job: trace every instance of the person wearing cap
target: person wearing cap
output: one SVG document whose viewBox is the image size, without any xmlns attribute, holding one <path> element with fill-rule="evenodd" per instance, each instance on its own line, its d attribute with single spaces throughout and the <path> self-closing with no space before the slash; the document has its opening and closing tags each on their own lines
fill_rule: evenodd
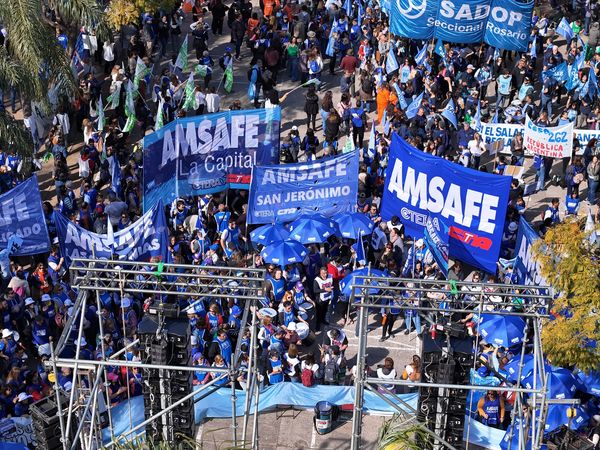
<svg viewBox="0 0 600 450">
<path fill-rule="evenodd" d="M 29 406 L 33 401 L 33 397 L 24 392 L 22 392 L 16 396 L 13 401 L 14 403 L 14 417 L 21 417 L 29 414 Z"/>
<path fill-rule="evenodd" d="M 116 373 L 112 372 L 108 372 L 107 377 L 109 382 L 109 386 L 107 388 L 112 407 L 117 405 L 125 399 L 124 395 L 127 391 L 127 387 L 122 385 L 119 377 Z"/>
<path fill-rule="evenodd" d="M 228 324 L 228 334 L 232 339 L 232 340 L 236 339 L 241 329 L 241 316 L 243 311 L 238 305 L 234 305 L 231 309 L 231 313 L 229 317 Z"/>
<path fill-rule="evenodd" d="M 297 281 L 294 286 L 292 292 L 293 297 L 293 301 L 295 305 L 299 312 L 299 316 L 305 321 L 310 322 L 312 319 L 312 314 L 313 313 L 309 314 L 313 309 L 316 306 L 315 303 L 309 296 L 304 288 L 302 281 Z"/>
<path fill-rule="evenodd" d="M 38 309 L 35 301 L 30 297 L 25 299 L 24 305 L 25 309 L 23 315 L 23 317 L 27 322 L 29 324 L 33 323 L 34 319 L 37 315 L 38 313 Z"/>
<path fill-rule="evenodd" d="M 79 358 L 85 360 L 93 360 L 93 355 L 84 336 L 82 336 L 79 341 Z"/>
</svg>

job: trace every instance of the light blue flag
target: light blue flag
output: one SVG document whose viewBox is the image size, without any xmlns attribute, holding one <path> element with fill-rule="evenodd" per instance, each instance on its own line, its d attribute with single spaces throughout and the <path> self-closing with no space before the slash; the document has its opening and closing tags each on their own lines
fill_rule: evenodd
<svg viewBox="0 0 600 450">
<path fill-rule="evenodd" d="M 532 42 L 532 43 L 529 54 L 531 58 L 536 58 L 537 56 L 537 36 L 535 36 Z"/>
<path fill-rule="evenodd" d="M 376 152 L 375 149 L 376 144 L 375 137 L 376 133 L 375 126 L 375 121 L 372 122 L 372 126 L 371 133 L 369 139 L 367 151 L 370 158 L 374 158 Z"/>
<path fill-rule="evenodd" d="M 498 110 L 497 108 L 495 112 L 495 113 L 492 119 L 491 123 L 495 124 L 499 123 Z"/>
<path fill-rule="evenodd" d="M 447 65 L 447 54 L 444 46 L 441 40 L 442 39 L 438 39 L 435 45 L 434 52 L 439 55 L 442 59 L 445 65 Z"/>
<path fill-rule="evenodd" d="M 389 133 L 391 125 L 391 119 L 387 118 L 387 116 L 386 115 L 386 119 L 384 122 L 384 135 L 387 136 L 389 135 Z"/>
<path fill-rule="evenodd" d="M 441 113 L 441 115 L 449 121 L 455 128 L 456 129 L 458 128 L 456 115 L 455 112 L 455 107 L 453 99 L 450 99 L 448 103 L 444 109 Z"/>
<path fill-rule="evenodd" d="M 474 118 L 475 119 L 476 129 L 480 129 L 481 127 L 481 116 L 480 101 L 478 101 L 476 111 Z"/>
<path fill-rule="evenodd" d="M 597 95 L 598 91 L 598 83 L 596 75 L 594 69 L 593 64 L 590 68 L 588 78 L 588 89 L 587 94 L 592 100 Z"/>
<path fill-rule="evenodd" d="M 329 38 L 325 54 L 330 57 L 333 57 L 335 52 L 335 45 L 334 47 L 335 42 L 335 38 L 333 30 L 332 30 Z"/>
<path fill-rule="evenodd" d="M 384 112 L 382 116 L 382 120 L 381 123 L 384 124 L 384 128 L 385 128 L 385 124 L 387 121 L 387 109 L 384 109 Z"/>
<path fill-rule="evenodd" d="M 580 53 L 575 60 L 575 64 L 574 64 L 577 70 L 579 70 L 583 68 L 585 62 L 585 58 L 587 51 L 587 46 L 584 46 L 584 48 Z"/>
<path fill-rule="evenodd" d="M 428 45 L 426 43 L 420 51 L 419 49 L 419 51 L 415 57 L 415 61 L 417 65 L 422 65 L 426 62 L 427 58 L 427 49 Z"/>
<path fill-rule="evenodd" d="M 352 15 L 352 1 L 350 0 L 346 0 L 343 6 L 346 12 L 347 16 L 351 17 Z"/>
<path fill-rule="evenodd" d="M 363 26 L 362 25 L 362 17 L 364 14 L 365 13 L 363 5 L 361 0 L 358 0 L 358 13 L 357 22 L 359 27 Z"/>
<path fill-rule="evenodd" d="M 500 49 L 496 47 L 494 51 L 493 58 L 495 62 L 500 56 Z"/>
<path fill-rule="evenodd" d="M 408 107 L 406 111 L 406 115 L 408 119 L 411 119 L 416 116 L 417 113 L 422 103 L 424 92 L 423 92 L 415 99 L 414 99 Z"/>
<path fill-rule="evenodd" d="M 569 74 L 568 65 L 564 60 L 561 64 L 546 71 L 542 72 L 542 81 L 548 78 L 552 78 L 559 83 L 562 83 L 568 81 Z"/>
<path fill-rule="evenodd" d="M 399 66 L 396 57 L 394 48 L 390 48 L 386 60 L 386 72 L 389 74 L 399 69 Z"/>
<path fill-rule="evenodd" d="M 564 37 L 569 42 L 573 39 L 574 35 L 573 31 L 569 23 L 564 16 L 556 28 L 556 32 Z"/>
<path fill-rule="evenodd" d="M 394 83 L 393 86 L 398 97 L 399 103 L 402 110 L 406 110 L 407 106 L 406 100 L 403 92 L 400 88 L 397 83 Z"/>
</svg>

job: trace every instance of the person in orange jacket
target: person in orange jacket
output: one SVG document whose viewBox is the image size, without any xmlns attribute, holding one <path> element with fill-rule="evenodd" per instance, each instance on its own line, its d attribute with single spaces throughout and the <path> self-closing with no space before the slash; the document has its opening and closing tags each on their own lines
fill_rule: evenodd
<svg viewBox="0 0 600 450">
<path fill-rule="evenodd" d="M 390 99 L 390 91 L 387 82 L 383 82 L 377 92 L 376 100 L 377 106 L 377 120 L 380 124 L 382 119 L 383 114 L 389 103 Z"/>
</svg>

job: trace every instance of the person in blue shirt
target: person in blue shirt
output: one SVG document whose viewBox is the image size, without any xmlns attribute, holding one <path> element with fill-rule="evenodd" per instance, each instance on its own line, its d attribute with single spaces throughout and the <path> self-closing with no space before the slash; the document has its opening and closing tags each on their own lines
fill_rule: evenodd
<svg viewBox="0 0 600 450">
<path fill-rule="evenodd" d="M 578 195 L 574 190 L 569 197 L 569 195 L 566 196 L 565 201 L 566 211 L 566 215 L 573 215 L 577 216 L 580 204 L 580 199 Z"/>
<path fill-rule="evenodd" d="M 497 391 L 489 390 L 486 395 L 479 400 L 477 409 L 482 422 L 488 426 L 496 428 L 501 428 L 505 418 L 505 406 L 503 397 L 499 396 Z"/>
<path fill-rule="evenodd" d="M 227 206 L 223 203 L 218 205 L 218 212 L 215 213 L 214 216 L 217 226 L 217 232 L 220 233 L 227 229 L 231 215 L 231 213 L 227 210 Z"/>
<path fill-rule="evenodd" d="M 273 385 L 284 381 L 283 365 L 280 354 L 276 351 L 269 351 L 269 365 L 267 369 L 269 384 Z"/>
<path fill-rule="evenodd" d="M 210 348 L 209 349 L 208 358 L 214 360 L 217 355 L 221 356 L 227 365 L 231 364 L 231 359 L 233 352 L 233 348 L 225 330 L 220 329 L 217 334 L 213 340 Z"/>
<path fill-rule="evenodd" d="M 553 198 L 550 204 L 545 211 L 543 217 L 544 221 L 549 220 L 552 225 L 560 223 L 559 208 L 559 198 Z"/>
</svg>

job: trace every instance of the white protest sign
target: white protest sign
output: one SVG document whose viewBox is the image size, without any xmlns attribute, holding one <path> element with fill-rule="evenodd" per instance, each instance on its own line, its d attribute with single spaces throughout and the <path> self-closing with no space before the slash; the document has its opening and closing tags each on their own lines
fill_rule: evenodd
<svg viewBox="0 0 600 450">
<path fill-rule="evenodd" d="M 545 157 L 558 158 L 570 158 L 572 153 L 573 133 L 573 123 L 555 127 L 540 127 L 536 125 L 527 116 L 526 121 L 524 135 L 524 145 L 526 149 L 534 153 Z"/>
</svg>

